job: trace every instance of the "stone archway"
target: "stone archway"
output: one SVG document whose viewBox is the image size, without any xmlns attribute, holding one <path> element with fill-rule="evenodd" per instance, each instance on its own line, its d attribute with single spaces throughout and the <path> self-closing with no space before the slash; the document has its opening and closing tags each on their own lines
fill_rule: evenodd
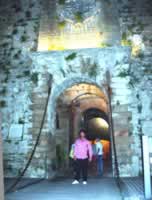
<svg viewBox="0 0 152 200">
<path fill-rule="evenodd" d="M 104 88 L 101 87 L 98 82 L 97 82 L 93 79 L 90 78 L 86 76 L 72 76 L 69 78 L 67 78 L 60 83 L 59 85 L 55 82 L 52 89 L 52 94 L 50 98 L 48 110 L 48 113 L 47 120 L 50 127 L 49 127 L 52 134 L 53 136 L 54 134 L 55 125 L 56 115 L 53 114 L 56 112 L 56 105 L 58 97 L 68 88 L 72 87 L 74 85 L 81 83 L 92 84 L 96 86 L 100 90 L 104 92 L 105 96 L 107 96 Z"/>
<path fill-rule="evenodd" d="M 83 113 L 90 108 L 94 108 L 103 110 L 104 112 L 108 111 L 107 99 L 106 95 L 103 90 L 95 81 L 85 78 L 78 77 L 69 80 L 69 79 L 65 80 L 63 84 L 55 88 L 52 95 L 52 100 L 53 98 L 52 104 L 53 106 L 51 112 L 54 112 L 54 117 L 52 122 L 53 124 L 54 150 L 56 151 L 54 155 L 54 159 L 56 163 L 56 169 L 58 174 L 62 175 L 69 171 L 68 168 L 68 163 L 69 147 L 77 136 L 78 131 L 81 127 L 81 118 Z M 80 96 L 78 99 L 75 97 L 79 97 Z M 78 100 L 73 102 L 76 99 Z"/>
</svg>

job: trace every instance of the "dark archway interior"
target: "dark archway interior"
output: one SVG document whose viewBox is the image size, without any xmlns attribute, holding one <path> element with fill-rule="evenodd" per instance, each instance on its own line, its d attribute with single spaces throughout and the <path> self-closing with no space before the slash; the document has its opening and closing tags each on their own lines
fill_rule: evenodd
<svg viewBox="0 0 152 200">
<path fill-rule="evenodd" d="M 106 113 L 99 109 L 95 108 L 91 108 L 87 110 L 83 113 L 84 119 L 84 127 L 87 131 L 87 137 L 89 140 L 93 140 L 97 138 L 100 138 L 102 140 L 110 140 L 109 134 L 109 130 L 108 117 Z"/>
<path fill-rule="evenodd" d="M 112 170 L 111 153 L 111 146 L 109 130 L 109 125 L 108 114 L 101 110 L 102 109 L 95 108 L 91 108 L 83 112 L 83 123 L 84 127 L 87 131 L 87 138 L 91 141 L 93 146 L 96 142 L 95 141 L 96 138 L 100 138 L 100 142 L 102 143 L 103 147 L 103 154 L 104 172 L 104 176 L 108 176 L 111 175 Z M 96 161 L 93 161 L 91 166 L 90 167 L 90 175 L 91 173 L 93 177 L 94 176 L 96 175 L 96 170 L 93 170 L 97 168 L 96 163 L 97 165 Z"/>
</svg>

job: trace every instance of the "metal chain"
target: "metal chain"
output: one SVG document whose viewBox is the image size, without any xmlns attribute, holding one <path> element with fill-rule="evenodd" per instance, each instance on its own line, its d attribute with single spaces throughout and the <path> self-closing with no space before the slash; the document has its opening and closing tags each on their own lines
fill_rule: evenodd
<svg viewBox="0 0 152 200">
<path fill-rule="evenodd" d="M 37 147 L 39 143 L 40 138 L 44 124 L 45 120 L 45 115 L 46 117 L 47 110 L 49 99 L 51 93 L 51 89 L 52 83 L 51 85 L 52 79 L 52 77 L 49 77 L 48 89 L 48 93 L 45 106 L 43 115 L 39 131 L 36 141 L 30 156 L 24 168 L 17 179 L 5 192 L 6 194 L 12 192 L 14 192 L 16 187 L 21 180 L 25 173 L 29 167 L 33 158 L 34 155 Z"/>
</svg>

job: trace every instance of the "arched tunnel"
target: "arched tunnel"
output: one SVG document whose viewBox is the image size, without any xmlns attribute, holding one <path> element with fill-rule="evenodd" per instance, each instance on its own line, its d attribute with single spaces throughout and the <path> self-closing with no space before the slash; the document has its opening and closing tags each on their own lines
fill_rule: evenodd
<svg viewBox="0 0 152 200">
<path fill-rule="evenodd" d="M 96 88 L 96 90 L 88 92 L 84 91 L 78 95 L 73 99 L 71 104 L 73 110 L 79 110 L 81 116 L 81 120 L 78 127 L 83 128 L 87 131 L 87 138 L 90 140 L 94 140 L 95 138 L 99 138 L 102 140 L 108 140 L 110 139 L 109 134 L 109 129 L 108 110 L 108 106 L 107 99 L 103 92 L 100 89 L 100 93 Z"/>
<path fill-rule="evenodd" d="M 87 110 L 83 113 L 84 121 L 83 119 L 84 127 L 87 131 L 87 137 L 89 140 L 93 140 L 97 138 L 100 138 L 102 140 L 110 140 L 109 132 L 108 115 L 104 112 L 103 111 L 96 108 L 91 108 Z"/>
<path fill-rule="evenodd" d="M 59 160 L 58 165 L 62 172 L 66 165 L 68 170 L 68 157 L 71 146 L 75 141 L 78 136 L 79 130 L 84 127 L 87 133 L 86 137 L 90 140 L 90 141 L 93 146 L 95 143 L 95 139 L 98 138 L 100 139 L 103 145 L 104 151 L 104 158 L 110 163 L 111 156 L 110 143 L 108 115 L 108 102 L 107 97 L 101 89 L 101 88 L 96 85 L 92 84 L 84 83 L 79 83 L 68 88 L 60 95 L 57 101 L 57 105 L 56 112 L 57 110 L 56 129 L 56 144 L 57 160 Z M 111 164 L 106 164 L 107 166 L 106 168 L 111 170 Z M 65 157 L 66 154 L 66 160 L 60 158 Z M 66 152 L 64 156 L 63 152 Z"/>
<path fill-rule="evenodd" d="M 62 93 L 58 99 L 57 106 L 57 112 L 59 116 L 66 112 L 68 116 L 70 129 L 69 131 L 71 143 L 78 134 L 80 128 L 85 128 L 87 132 L 87 138 L 91 140 L 93 140 L 98 137 L 99 138 L 105 140 L 109 140 L 109 132 L 108 111 L 108 101 L 106 96 L 102 90 L 97 86 L 92 84 L 84 83 L 79 83 L 68 88 Z M 64 116 L 64 120 L 65 118 L 67 116 Z"/>
</svg>

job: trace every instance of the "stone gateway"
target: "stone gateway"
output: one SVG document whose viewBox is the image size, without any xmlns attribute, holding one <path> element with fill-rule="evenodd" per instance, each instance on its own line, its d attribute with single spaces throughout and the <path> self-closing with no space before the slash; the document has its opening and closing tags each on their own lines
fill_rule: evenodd
<svg viewBox="0 0 152 200">
<path fill-rule="evenodd" d="M 0 23 L 1 27 L 0 34 L 0 105 L 2 120 L 2 128 L 4 167 L 5 177 L 18 177 L 29 159 L 39 132 L 48 95 L 48 89 L 51 87 L 47 111 L 40 139 L 31 163 L 24 177 L 30 178 L 52 178 L 56 176 L 69 176 L 69 149 L 80 128 L 85 127 L 88 131 L 92 140 L 91 132 L 95 135 L 101 135 L 101 139 L 106 141 L 111 143 L 111 137 L 108 130 L 109 126 L 109 105 L 107 91 L 107 83 L 106 72 L 110 73 L 109 85 L 111 89 L 112 114 L 114 126 L 114 135 L 120 176 L 127 177 L 134 177 L 142 174 L 141 134 L 152 136 L 152 55 L 151 12 L 150 1 L 146 0 L 142 1 L 133 0 L 132 2 L 124 0 L 119 1 L 115 0 L 104 1 L 100 0 L 32 0 L 10 1 L 0 1 Z M 115 177 L 114 152 L 111 146 L 109 153 L 110 167 L 110 175 Z M 50 74 L 52 78 L 52 85 L 48 82 Z"/>
</svg>

